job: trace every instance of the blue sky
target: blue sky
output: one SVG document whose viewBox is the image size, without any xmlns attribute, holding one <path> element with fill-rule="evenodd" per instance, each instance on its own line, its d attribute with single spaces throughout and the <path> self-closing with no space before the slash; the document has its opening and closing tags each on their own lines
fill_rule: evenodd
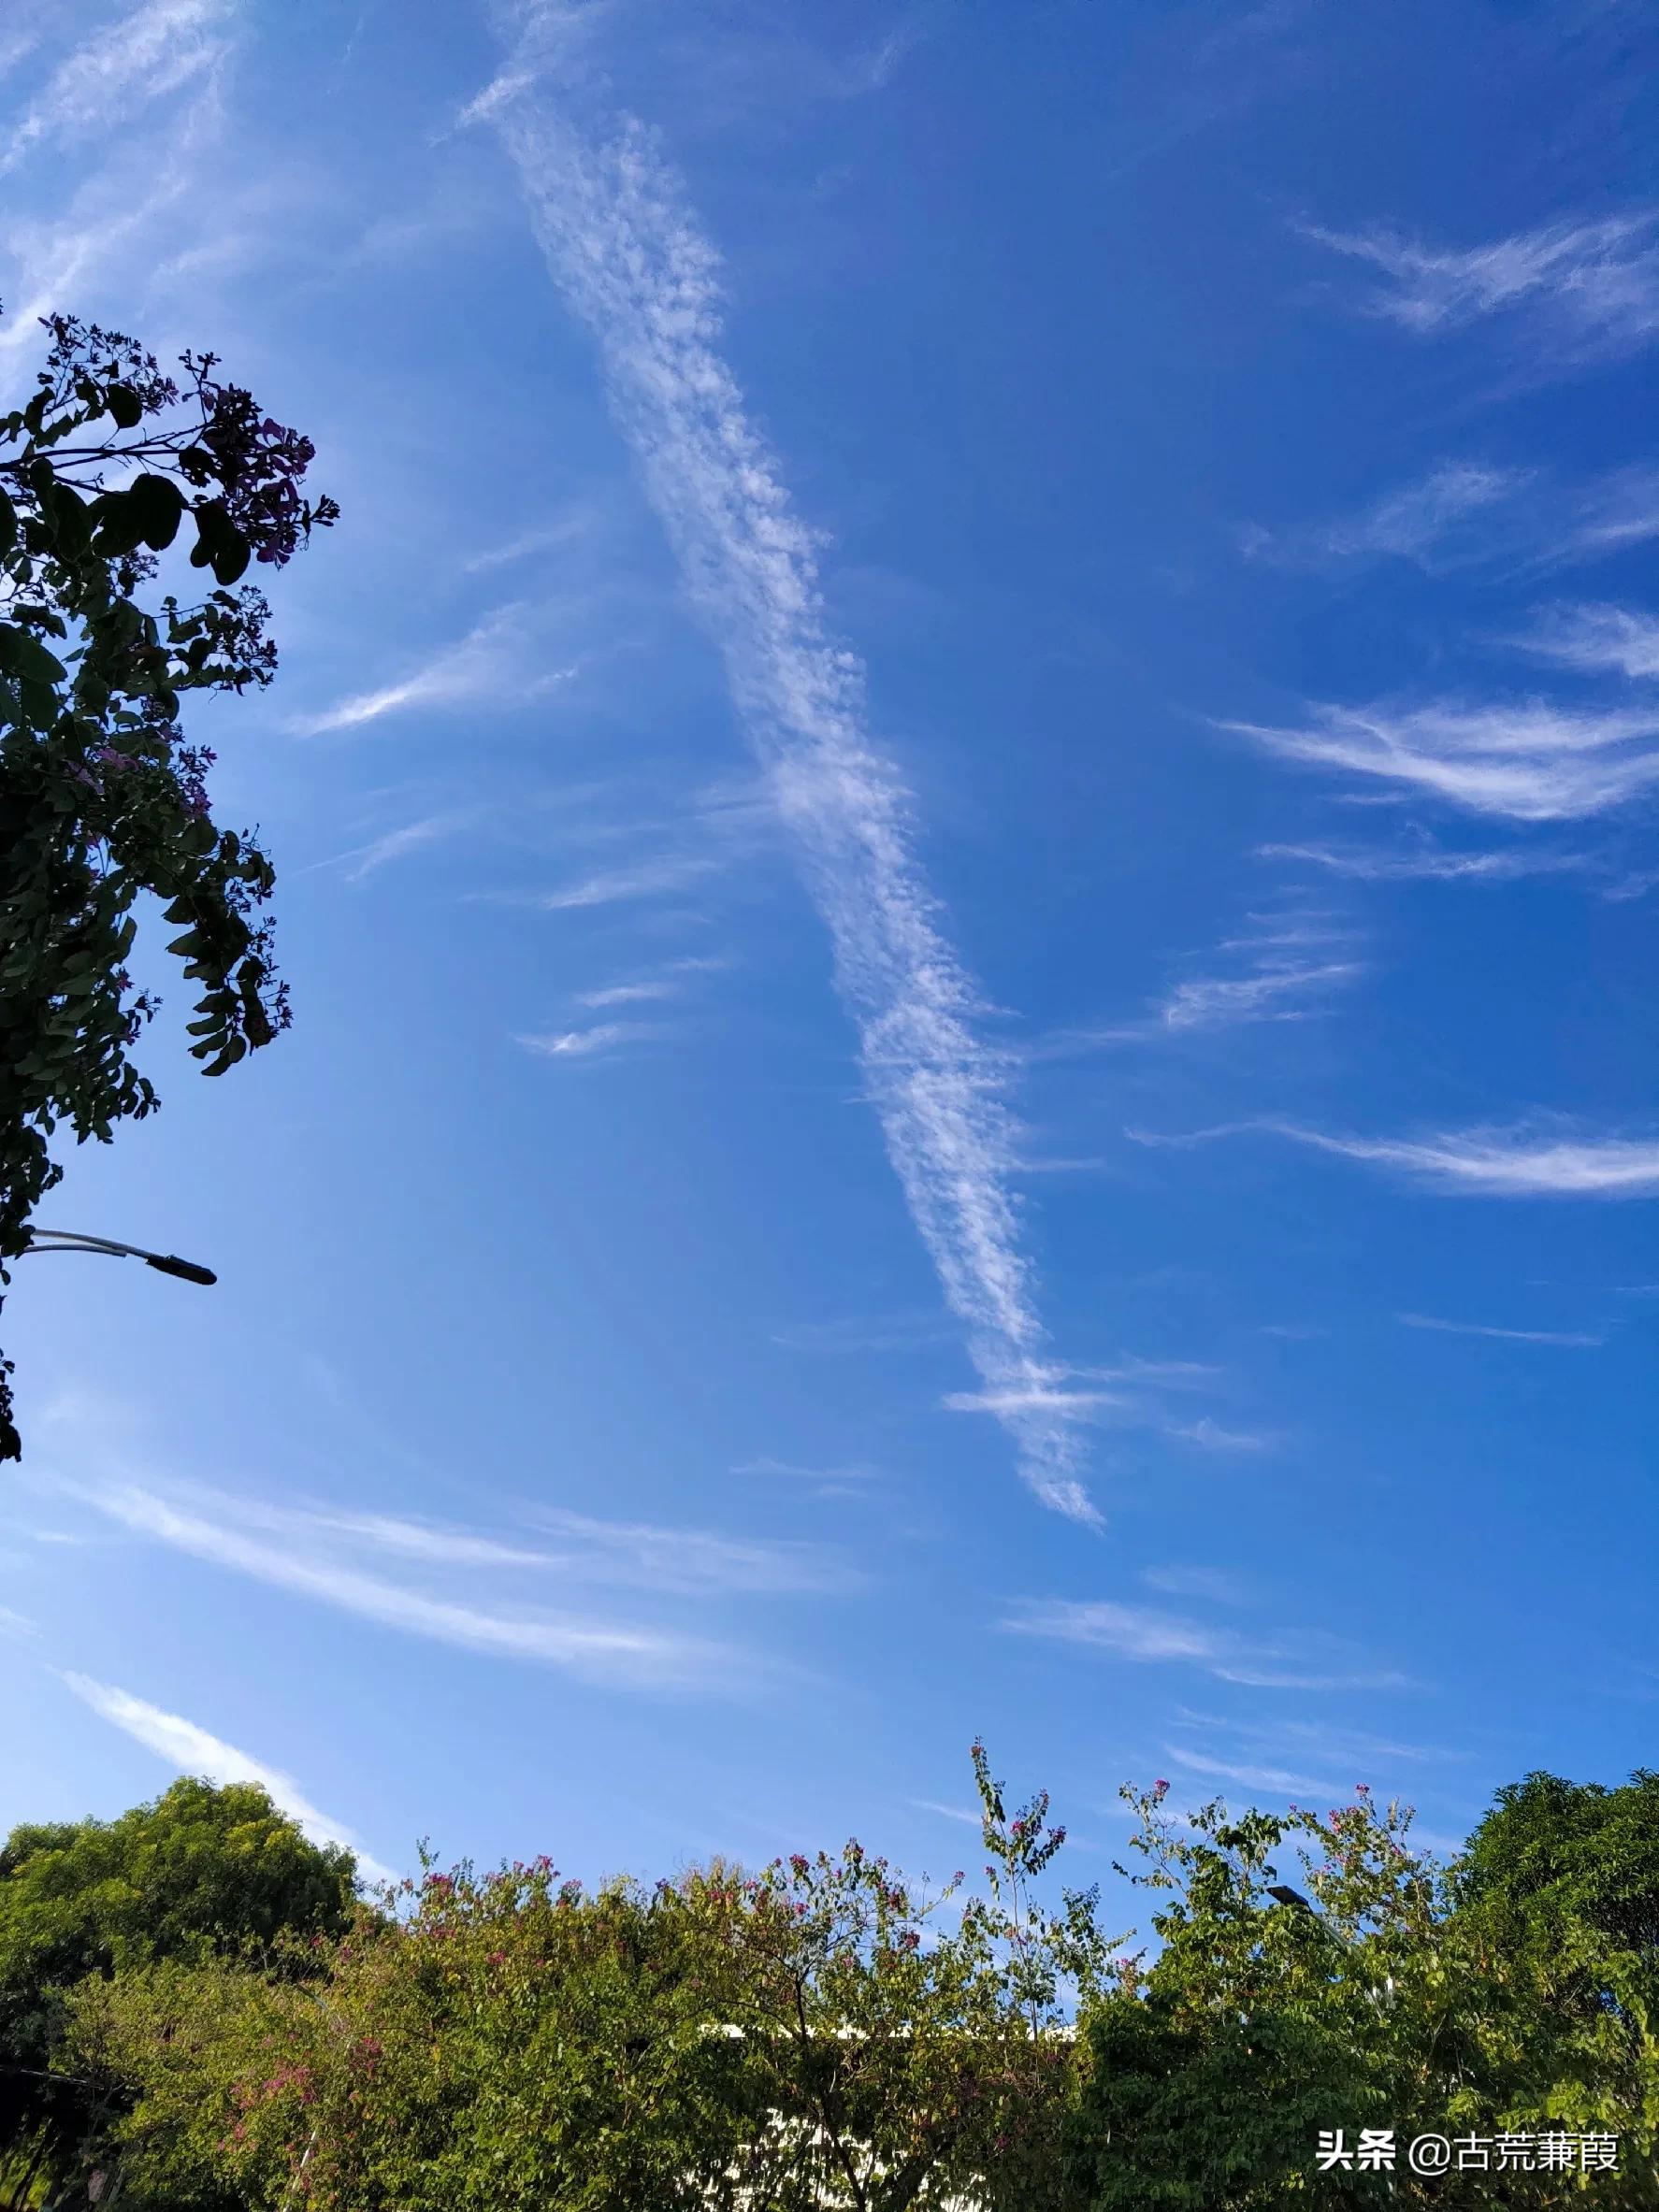
<svg viewBox="0 0 1659 2212">
<path fill-rule="evenodd" d="M 1440 1846 L 1531 1767 L 1612 1781 L 1652 1756 L 1655 960 L 1659 488 L 1650 400 L 1659 323 L 1654 28 L 1638 5 L 809 5 L 606 0 L 530 7 L 57 0 L 7 14 L 0 377 L 25 382 L 49 308 L 218 352 L 275 414 L 310 431 L 343 523 L 280 579 L 278 686 L 201 713 L 222 819 L 259 824 L 275 858 L 295 1030 L 220 1085 L 188 1071 L 180 984 L 143 1049 L 165 1108 L 69 1169 L 43 1218 L 208 1260 L 210 1294 L 90 1259 L 24 1262 L 6 1313 L 30 1454 L 10 1486 L 0 1584 L 22 1694 L 0 1718 L 0 1819 L 117 1811 L 183 1769 L 264 1773 L 309 1821 L 401 1868 L 418 1838 L 485 1860 L 544 1849 L 583 1875 L 866 1837 L 915 1870 L 972 1858 L 970 1738 L 1017 1785 L 1048 1785 L 1089 1880 L 1122 1843 L 1118 1782 L 1169 1776 L 1176 1803 L 1399 1793 Z"/>
</svg>

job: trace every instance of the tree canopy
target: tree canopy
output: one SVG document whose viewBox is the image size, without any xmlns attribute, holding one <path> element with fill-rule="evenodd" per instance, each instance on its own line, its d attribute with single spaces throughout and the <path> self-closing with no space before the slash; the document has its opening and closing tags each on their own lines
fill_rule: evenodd
<svg viewBox="0 0 1659 2212">
<path fill-rule="evenodd" d="M 267 685 L 277 666 L 264 595 L 240 581 L 252 562 L 278 568 L 339 511 L 333 500 L 302 496 L 311 442 L 266 415 L 247 390 L 221 380 L 215 355 L 185 353 L 177 380 L 129 338 L 60 314 L 45 321 L 48 350 L 33 397 L 0 419 L 0 1287 L 27 1242 L 31 1214 L 63 1172 L 49 1148 L 55 1129 L 108 1142 L 117 1120 L 148 1114 L 158 1100 L 130 1052 L 157 1001 L 129 971 L 140 895 L 155 898 L 176 934 L 166 945 L 198 990 L 191 1050 L 208 1074 L 221 1074 L 288 1024 L 288 997 L 274 970 L 270 924 L 259 915 L 275 884 L 272 866 L 253 837 L 214 825 L 206 783 L 213 753 L 187 740 L 180 721 L 184 696 Z M 7 1362 L 0 1357 L 0 1459 L 20 1455 Z M 152 594 L 167 559 L 180 588 Z"/>
<path fill-rule="evenodd" d="M 1620 2212 L 1659 2203 L 1659 1989 L 1636 1903 L 1653 1841 L 1652 1776 L 1609 1790 L 1534 1776 L 1506 1791 L 1450 1866 L 1412 1848 L 1409 1809 L 1356 1796 L 1332 1810 L 1168 1812 L 1167 1785 L 1132 1792 L 1137 1879 L 1155 1905 L 1143 1948 L 1103 1933 L 1095 1891 L 1047 1891 L 1063 1837 L 1040 1793 L 1012 1814 L 977 1745 L 983 1854 L 979 1879 L 914 1884 L 858 1842 L 749 1870 L 720 1860 L 648 1884 L 620 1877 L 590 1890 L 542 1858 L 481 1873 L 464 1862 L 353 1899 L 349 1859 L 310 1846 L 254 1791 L 185 1783 L 120 1821 L 20 1829 L 0 1856 L 0 1980 L 10 2036 L 74 2093 L 34 2112 L 21 2142 L 60 2205 L 117 2185 L 123 2212 L 506 2212 L 555 2205 L 580 2212 L 1256 2212 L 1290 2203 L 1569 2206 L 1585 2195 Z M 1401 2154 L 1388 2167 L 1319 2155 L 1334 2130 L 1352 2143 L 1379 2130 Z M 1419 2133 L 1444 2138 L 1468 2164 L 1427 2176 L 1407 2170 L 1405 2147 Z M 1613 2147 L 1610 2168 L 1548 2152 L 1575 2140 Z"/>
<path fill-rule="evenodd" d="M 74 2070 L 60 2067 L 69 1993 L 94 1981 L 137 1975 L 165 1960 L 199 1965 L 215 1956 L 244 1959 L 252 1946 L 267 1953 L 285 1939 L 334 1938 L 345 1931 L 355 1905 L 354 1866 L 350 1852 L 310 1843 L 259 1788 L 180 1779 L 160 1797 L 112 1820 L 21 1825 L 0 1846 L 0 2152 L 17 2153 L 46 2136 L 65 2143 L 85 2125 L 88 2105 Z"/>
</svg>

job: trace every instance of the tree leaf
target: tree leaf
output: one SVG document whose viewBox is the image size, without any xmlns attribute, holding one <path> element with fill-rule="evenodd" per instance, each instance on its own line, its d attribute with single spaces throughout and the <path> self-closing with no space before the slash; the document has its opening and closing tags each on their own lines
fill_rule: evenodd
<svg viewBox="0 0 1659 2212">
<path fill-rule="evenodd" d="M 233 583 L 244 573 L 251 560 L 251 549 L 240 533 L 233 531 L 231 537 L 222 541 L 213 553 L 211 563 L 217 581 L 223 585 Z"/>
<path fill-rule="evenodd" d="M 136 478 L 123 496 L 142 517 L 141 539 L 151 550 L 159 552 L 170 545 L 177 533 L 185 505 L 184 496 L 179 485 L 170 479 L 152 472 L 144 472 Z"/>
<path fill-rule="evenodd" d="M 136 427 L 142 419 L 143 408 L 137 394 L 129 387 L 119 383 L 112 383 L 104 395 L 107 407 L 117 426 L 124 430 Z"/>
<path fill-rule="evenodd" d="M 53 684 L 63 680 L 66 672 L 65 667 L 31 633 L 13 625 L 0 624 L 0 668 L 25 682 Z"/>
</svg>

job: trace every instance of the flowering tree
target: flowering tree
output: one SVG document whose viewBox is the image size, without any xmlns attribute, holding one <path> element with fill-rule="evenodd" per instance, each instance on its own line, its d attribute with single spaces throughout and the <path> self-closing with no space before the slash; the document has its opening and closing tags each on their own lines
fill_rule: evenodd
<svg viewBox="0 0 1659 2212">
<path fill-rule="evenodd" d="M 81 2169 L 118 2176 L 122 2212 L 1270 2212 L 1291 2203 L 1568 2206 L 1582 2196 L 1622 2212 L 1659 2203 L 1659 2003 L 1631 1901 L 1652 1860 L 1638 1820 L 1646 1777 L 1619 1804 L 1499 1806 L 1456 1869 L 1413 1852 L 1406 1808 L 1374 1806 L 1365 1788 L 1331 1812 L 1168 1814 L 1166 1783 L 1130 1797 L 1159 1947 L 1112 1956 L 1089 1891 L 1046 1911 L 1034 1894 L 1061 1840 L 1039 1795 L 1012 1817 L 977 1745 L 985 1883 L 916 1888 L 857 1843 L 749 1872 L 721 1861 L 650 1887 L 617 1881 L 590 1894 L 543 1860 L 486 1874 L 436 1868 L 359 1910 L 345 1932 L 281 1936 L 250 1958 L 162 1956 L 81 1983 L 51 2062 L 79 2078 L 93 2118 L 78 2148 Z M 1506 2132 L 1596 2131 L 1620 2139 L 1617 2174 L 1550 2166 L 1420 2178 L 1406 2166 L 1316 2165 L 1320 2133 L 1371 2129 L 1492 2139 Z M 1584 1854 L 1594 1831 L 1609 1837 L 1603 1880 Z"/>
<path fill-rule="evenodd" d="M 753 2116 L 750 2135 L 730 2176 L 749 2192 L 736 2201 L 772 2212 L 835 2206 L 849 2212 L 889 2212 L 955 2204 L 1037 2212 L 1073 2203 L 1059 2168 L 1059 2132 L 1072 2081 L 1071 2004 L 1097 1988 L 1111 1944 L 1098 1932 L 1095 1892 L 1065 1892 L 1058 1916 L 1038 1910 L 1031 1889 L 1065 1841 L 1063 1829 L 1046 1825 L 1047 1797 L 1041 1793 L 1010 1820 L 980 1744 L 972 1749 L 982 1810 L 986 1889 L 969 1893 L 960 1871 L 936 1894 L 917 1889 L 854 1840 L 838 1854 L 791 1855 L 753 1879 L 693 1877 L 684 1892 L 730 1962 L 729 2029 L 742 2042 L 743 2106 Z"/>
<path fill-rule="evenodd" d="M 214 355 L 186 353 L 176 380 L 128 338 L 59 315 L 45 322 L 50 347 L 32 398 L 0 420 L 0 1286 L 26 1242 L 32 1211 L 63 1172 L 48 1152 L 56 1127 L 108 1142 L 116 1120 L 149 1113 L 157 1098 L 128 1055 L 155 1001 L 134 986 L 127 968 L 139 894 L 152 894 L 178 932 L 167 947 L 199 988 L 191 1051 L 216 1076 L 288 1025 L 288 1001 L 272 966 L 270 925 L 256 916 L 273 888 L 273 869 L 254 840 L 213 825 L 204 781 L 213 754 L 186 741 L 179 720 L 183 694 L 266 686 L 276 668 L 266 598 L 241 580 L 252 562 L 277 568 L 339 511 L 332 500 L 301 496 L 311 443 L 264 415 L 248 391 L 219 380 Z M 188 524 L 188 570 L 214 586 L 185 601 L 167 591 L 151 611 L 140 602 Z M 19 1456 L 7 1360 L 0 1359 L 0 1458 Z"/>
<path fill-rule="evenodd" d="M 344 1940 L 297 1946 L 258 1968 L 157 1969 L 88 1989 L 79 2004 L 73 2062 L 109 2091 L 114 2122 L 95 2155 L 122 2167 L 123 2208 L 226 2205 L 359 2212 L 906 2212 L 969 2203 L 993 2212 L 1070 2208 L 1056 2156 L 1075 2046 L 1064 2032 L 1066 1991 L 1092 1984 L 1108 1948 L 1094 1935 L 1090 1897 L 1069 1898 L 1058 1919 L 1040 1914 L 1029 1889 L 1059 1845 L 1035 1804 L 1009 1823 L 978 1754 L 986 1803 L 988 1894 L 918 1893 L 855 1842 L 837 1854 L 796 1855 L 754 1874 L 720 1862 L 649 1889 L 620 1881 L 589 1895 L 543 1860 L 487 1874 L 435 1868 L 361 1915 Z"/>
</svg>

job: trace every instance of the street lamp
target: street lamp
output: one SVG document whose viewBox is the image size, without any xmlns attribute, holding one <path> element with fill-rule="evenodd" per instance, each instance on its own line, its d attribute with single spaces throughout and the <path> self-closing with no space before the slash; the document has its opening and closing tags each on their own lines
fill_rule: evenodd
<svg viewBox="0 0 1659 2212">
<path fill-rule="evenodd" d="M 203 1286 L 213 1286 L 217 1280 L 216 1273 L 205 1267 L 174 1255 L 162 1255 L 115 1241 L 70 1231 L 36 1228 L 29 1230 L 25 1252 L 70 1251 L 101 1254 L 111 1257 L 137 1257 L 158 1271 Z"/>
</svg>

